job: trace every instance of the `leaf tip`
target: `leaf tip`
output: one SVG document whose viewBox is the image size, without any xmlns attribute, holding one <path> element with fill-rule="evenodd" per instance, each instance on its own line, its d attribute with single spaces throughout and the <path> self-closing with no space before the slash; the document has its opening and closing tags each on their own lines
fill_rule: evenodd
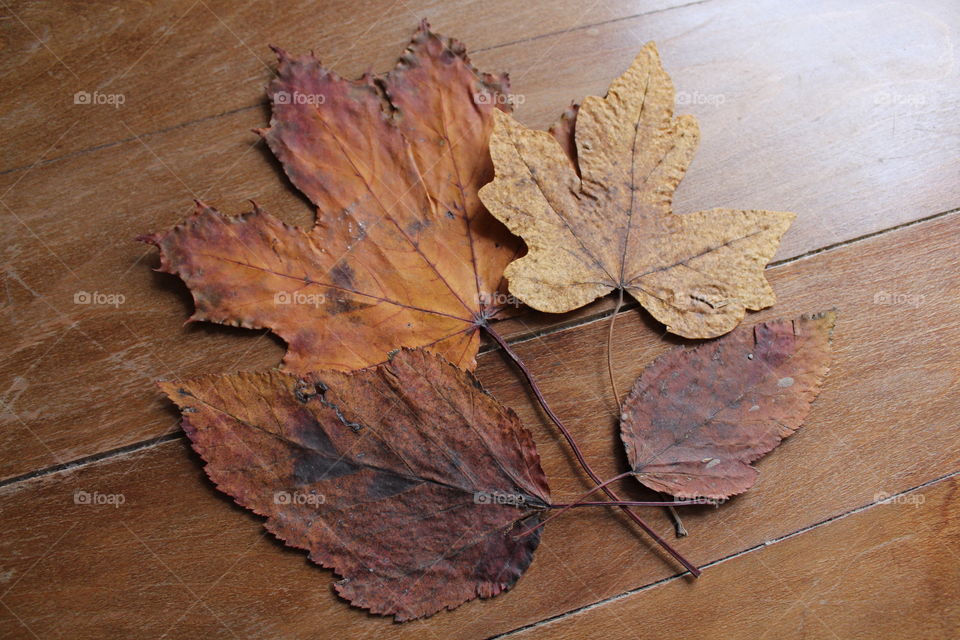
<svg viewBox="0 0 960 640">
<path fill-rule="evenodd" d="M 152 233 L 144 234 L 137 235 L 134 239 L 134 241 L 143 243 L 148 244 L 159 247 L 161 234 L 162 233 L 156 232 Z"/>
<path fill-rule="evenodd" d="M 289 56 L 287 52 L 282 48 L 276 45 L 268 44 L 269 48 L 274 52 L 278 59 L 278 62 L 282 63 L 285 61 L 289 60 Z"/>
<path fill-rule="evenodd" d="M 784 222 L 786 227 L 788 227 L 794 222 L 797 217 L 797 212 L 778 212 Z"/>
<path fill-rule="evenodd" d="M 658 48 L 655 41 L 652 40 L 645 43 L 637 57 L 646 56 L 650 56 L 655 63 L 660 64 L 660 57 Z"/>
<path fill-rule="evenodd" d="M 828 333 L 828 340 L 832 341 L 832 337 L 839 312 L 837 306 L 814 313 L 804 314 L 800 317 L 804 320 L 815 322 L 821 321 L 823 327 Z"/>
<path fill-rule="evenodd" d="M 184 387 L 183 383 L 175 380 L 157 380 L 153 382 L 160 390 L 170 400 L 180 408 L 183 409 L 184 407 L 183 403 L 185 398 L 196 398 L 193 394 Z"/>
</svg>

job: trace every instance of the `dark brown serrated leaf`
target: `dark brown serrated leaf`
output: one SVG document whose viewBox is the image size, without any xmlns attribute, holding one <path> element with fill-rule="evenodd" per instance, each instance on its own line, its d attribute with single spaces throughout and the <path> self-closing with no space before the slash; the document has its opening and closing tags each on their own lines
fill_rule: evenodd
<svg viewBox="0 0 960 640">
<path fill-rule="evenodd" d="M 489 598 L 511 588 L 530 563 L 541 534 L 516 535 L 539 523 L 549 503 L 549 491 L 531 435 L 511 410 L 503 407 L 483 390 L 475 378 L 438 356 L 419 349 L 401 351 L 383 365 L 349 374 L 329 370 L 296 376 L 282 371 L 210 376 L 160 385 L 182 411 L 183 428 L 206 463 L 206 472 L 220 490 L 232 496 L 237 503 L 267 518 L 266 528 L 290 546 L 308 550 L 310 559 L 342 576 L 334 589 L 352 604 L 402 621 L 430 615 L 478 597 Z"/>
</svg>

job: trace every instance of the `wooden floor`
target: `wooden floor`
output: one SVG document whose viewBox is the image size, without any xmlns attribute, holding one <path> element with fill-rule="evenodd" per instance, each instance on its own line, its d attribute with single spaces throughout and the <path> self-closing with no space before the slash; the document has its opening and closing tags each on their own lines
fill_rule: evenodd
<svg viewBox="0 0 960 640">
<path fill-rule="evenodd" d="M 7 638 L 567 638 L 960 638 L 960 59 L 960 9 L 955 0 L 758 2 L 753 0 L 548 1 L 448 0 L 253 2 L 182 0 L 154 3 L 3 0 L 0 9 L 0 110 L 5 138 L 0 170 L 4 299 L 0 375 L 0 636 Z M 180 280 L 152 272 L 158 256 L 132 238 L 180 222 L 196 197 L 235 213 L 251 198 L 291 223 L 308 224 L 312 213 L 251 130 L 269 119 L 263 89 L 275 65 L 267 44 L 316 55 L 344 75 L 389 68 L 422 16 L 438 31 L 464 40 L 481 70 L 510 70 L 523 123 L 546 127 L 570 100 L 602 92 L 647 40 L 655 40 L 679 91 L 680 110 L 699 117 L 703 142 L 675 202 L 678 213 L 716 206 L 789 210 L 799 213 L 768 273 L 779 303 L 745 322 L 838 307 L 834 366 L 804 428 L 761 462 L 757 488 L 719 508 L 705 507 L 684 517 L 691 535 L 675 545 L 706 571 L 694 582 L 617 513 L 585 509 L 552 522 L 529 570 L 510 593 L 402 626 L 348 606 L 331 592 L 332 575 L 266 535 L 259 520 L 213 489 L 179 430 L 176 413 L 152 385 L 155 379 L 274 366 L 284 347 L 266 334 L 208 325 L 183 326 L 192 302 Z M 605 333 L 612 304 L 606 299 L 567 316 L 521 315 L 502 324 L 603 477 L 624 470 L 605 365 Z M 535 436 L 555 497 L 572 497 L 589 486 L 515 372 L 495 350 L 480 356 L 479 377 L 498 399 L 515 408 Z M 644 312 L 627 307 L 618 319 L 617 383 L 626 389 L 650 360 L 674 344 Z M 77 491 L 111 497 L 112 504 L 77 504 Z M 75 92 L 87 92 L 103 104 L 75 104 Z M 671 525 L 655 511 L 649 517 L 665 535 Z M 83 304 L 85 295 L 114 304 Z"/>
</svg>

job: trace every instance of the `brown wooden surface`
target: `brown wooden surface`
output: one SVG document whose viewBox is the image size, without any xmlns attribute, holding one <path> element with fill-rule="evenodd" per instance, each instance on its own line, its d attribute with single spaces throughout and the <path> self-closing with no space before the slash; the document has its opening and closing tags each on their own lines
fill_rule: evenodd
<svg viewBox="0 0 960 640">
<path fill-rule="evenodd" d="M 602 92 L 647 39 L 655 39 L 680 91 L 724 98 L 724 103 L 683 105 L 700 118 L 704 141 L 675 202 L 678 213 L 716 206 L 769 208 L 799 212 L 776 258 L 781 260 L 953 208 L 960 169 L 960 138 L 955 115 L 960 106 L 956 66 L 943 63 L 939 50 L 960 31 L 960 13 L 948 3 L 924 2 L 923 12 L 901 5 L 798 3 L 798 7 L 718 0 L 610 22 L 488 49 L 473 57 L 482 68 L 513 70 L 514 88 L 526 98 L 517 115 L 526 122 L 546 126 L 570 99 Z M 0 479 L 132 444 L 176 430 L 175 421 L 148 382 L 159 377 L 268 366 L 278 362 L 281 351 L 271 339 L 211 326 L 182 327 L 192 303 L 177 279 L 151 273 L 156 252 L 131 241 L 137 234 L 170 226 L 186 217 L 195 196 L 235 214 L 252 198 L 290 222 L 307 224 L 312 214 L 250 131 L 268 120 L 263 105 L 219 116 L 214 109 L 182 126 L 131 139 L 123 124 L 133 116 L 155 123 L 207 103 L 182 90 L 178 103 L 123 106 L 66 105 L 85 131 L 103 118 L 118 136 L 115 143 L 0 176 L 0 214 L 4 217 L 7 312 L 0 333 L 9 350 L 0 367 L 9 427 L 0 436 L 3 458 Z M 171 70 L 142 62 L 152 85 L 176 88 L 184 75 L 206 80 L 223 66 L 184 53 Z M 400 46 L 369 36 L 348 52 L 366 51 L 351 72 L 368 59 L 385 68 Z M 124 294 L 126 301 L 118 309 L 73 304 L 78 291 Z M 571 5 L 539 5 L 538 34 L 556 10 L 558 24 L 570 24 Z M 47 118 L 44 125 L 66 130 L 73 120 Z M 323 32 L 353 34 L 357 26 L 329 26 Z M 303 51 L 318 44 L 306 41 L 283 44 Z M 25 123 L 13 129 L 32 136 L 38 128 Z M 45 104 L 32 88 L 18 96 Z M 458 19 L 475 30 L 469 7 Z M 192 43 L 218 56 L 217 45 Z M 43 14 L 74 25 L 52 9 Z M 13 17 L 2 24 L 12 32 L 19 23 Z M 900 103 L 884 104 L 884 96 L 900 96 Z M 204 15 L 202 4 L 183 19 Z M 230 58 L 248 65 L 251 53 Z M 647 5 L 640 3 L 626 14 L 641 13 Z M 835 32 L 850 32 L 849 42 L 836 37 Z M 468 36 L 450 24 L 446 32 Z M 38 149 L 28 162 L 42 159 Z M 262 88 L 266 75 L 252 83 Z"/>
<path fill-rule="evenodd" d="M 2 108 L 7 144 L 0 172 L 5 305 L 0 368 L 0 518 L 0 634 L 4 637 L 487 637 L 559 617 L 523 633 L 535 637 L 689 637 L 708 634 L 737 637 L 956 637 L 956 501 L 945 494 L 953 479 L 922 489 L 930 500 L 916 508 L 873 506 L 759 551 L 754 546 L 796 532 L 955 472 L 959 466 L 960 262 L 957 252 L 960 163 L 960 83 L 952 46 L 960 32 L 960 11 L 949 0 L 879 4 L 864 1 L 536 2 L 237 3 L 176 1 L 161 4 L 12 2 L 0 8 Z M 758 487 L 717 510 L 702 509 L 685 517 L 692 536 L 676 544 L 700 565 L 751 550 L 708 569 L 704 581 L 655 583 L 678 572 L 617 514 L 584 510 L 553 522 L 528 574 L 506 595 L 401 627 L 350 608 L 331 594 L 331 575 L 264 535 L 259 521 L 213 490 L 178 433 L 176 415 L 151 383 L 158 378 L 273 366 L 282 346 L 263 334 L 206 325 L 183 327 L 191 300 L 178 280 L 151 273 L 157 257 L 131 238 L 182 220 L 194 196 L 236 213 L 250 197 L 292 223 L 308 224 L 311 213 L 249 131 L 267 120 L 262 90 L 274 64 L 266 43 L 316 53 L 344 74 L 387 69 L 423 15 L 442 33 L 466 40 L 478 67 L 511 70 L 522 122 L 545 127 L 569 100 L 602 91 L 646 40 L 656 40 L 678 90 L 694 99 L 679 109 L 699 117 L 704 141 L 675 202 L 679 212 L 714 206 L 765 207 L 799 212 L 769 273 L 780 302 L 747 322 L 837 306 L 836 364 L 805 428 L 762 462 Z M 566 317 L 529 313 L 501 324 L 502 333 L 527 340 L 517 346 L 603 476 L 625 467 L 614 429 L 615 405 L 605 378 L 606 299 Z M 533 430 L 555 495 L 570 497 L 589 486 L 499 353 L 486 353 L 477 371 L 485 385 Z M 618 316 L 616 361 L 619 387 L 626 390 L 650 359 L 677 342 L 633 308 Z M 908 591 L 911 610 L 872 628 L 863 621 L 892 606 L 886 587 Z M 74 105 L 73 92 L 81 90 L 124 93 L 124 107 Z M 73 504 L 76 490 L 124 495 L 119 508 Z M 118 308 L 73 304 L 77 291 L 123 294 Z M 901 304 L 875 304 L 883 293 L 905 297 Z M 656 511 L 649 518 L 666 534 L 670 525 Z M 55 473 L 50 467 L 76 461 L 83 466 Z M 776 580 L 763 564 L 782 566 Z"/>
<path fill-rule="evenodd" d="M 16 125 L 15 138 L 6 140 L 14 150 L 0 161 L 0 172 L 32 164 L 41 153 L 52 159 L 237 110 L 249 110 L 266 101 L 263 88 L 273 75 L 276 60 L 267 43 L 298 51 L 314 50 L 323 61 L 347 76 L 391 67 L 420 19 L 427 17 L 437 31 L 457 37 L 478 52 L 491 51 L 516 42 L 547 41 L 556 33 L 651 13 L 689 3 L 682 0 L 627 1 L 601 0 L 587 5 L 571 0 L 543 4 L 493 0 L 468 9 L 473 15 L 467 17 L 463 3 L 432 0 L 417 2 L 359 2 L 347 0 L 276 2 L 234 2 L 230 0 L 174 0 L 162 3 L 10 2 L 4 20 L 5 57 L 0 69 L 10 86 L 30 86 L 29 101 L 15 91 L 4 92 L 0 109 Z M 86 109 L 73 105 L 75 91 L 123 92 L 125 99 L 121 125 L 112 109 Z M 66 126 L 76 125 L 63 136 Z"/>
<path fill-rule="evenodd" d="M 15 584 L 3 601 L 30 626 L 50 631 L 70 629 L 74 637 L 97 637 L 107 625 L 118 625 L 126 635 L 142 630 L 158 635 L 168 628 L 184 638 L 202 633 L 248 636 L 308 637 L 319 626 L 355 637 L 484 637 L 538 621 L 668 577 L 677 570 L 617 515 L 600 512 L 572 514 L 548 529 L 532 567 L 512 592 L 494 600 L 469 603 L 453 612 L 401 626 L 348 607 L 329 592 L 329 573 L 309 566 L 304 557 L 264 536 L 258 521 L 212 490 L 195 458 L 180 440 L 10 486 L 0 497 L 8 532 L 0 548 Z M 960 328 L 955 319 L 959 267 L 954 250 L 960 214 L 953 214 L 770 270 L 771 281 L 782 298 L 776 309 L 752 316 L 751 321 L 838 305 L 835 362 L 824 389 L 802 430 L 759 464 L 762 474 L 756 488 L 718 509 L 705 508 L 684 517 L 693 535 L 677 544 L 697 563 L 704 564 L 824 521 L 875 501 L 882 491 L 893 495 L 956 471 L 960 457 L 958 384 Z M 564 416 L 603 477 L 622 466 L 613 424 L 614 406 L 605 381 L 603 359 L 606 322 L 598 321 L 518 344 L 518 351 L 535 367 L 556 410 Z M 554 433 L 531 404 L 522 385 L 497 352 L 480 356 L 479 375 L 498 399 L 517 409 L 523 421 L 533 429 L 555 496 L 573 496 L 587 487 Z M 620 386 L 626 386 L 650 359 L 671 345 L 633 309 L 619 317 L 617 362 Z M 74 491 L 122 494 L 126 502 L 117 508 L 73 504 Z M 874 304 L 874 294 L 887 289 L 924 297 L 917 309 Z M 933 545 L 926 551 L 949 565 L 953 557 Z M 666 533 L 670 526 L 655 512 L 657 527 Z"/>
<path fill-rule="evenodd" d="M 960 529 L 955 513 L 960 509 L 960 489 L 956 476 L 927 488 L 898 495 L 889 502 L 717 565 L 709 577 L 693 584 L 680 579 L 554 622 L 506 636 L 517 639 L 579 640 L 583 638 L 668 640 L 695 637 L 754 638 L 802 637 L 812 639 L 874 640 L 878 638 L 954 638 L 960 636 Z"/>
</svg>

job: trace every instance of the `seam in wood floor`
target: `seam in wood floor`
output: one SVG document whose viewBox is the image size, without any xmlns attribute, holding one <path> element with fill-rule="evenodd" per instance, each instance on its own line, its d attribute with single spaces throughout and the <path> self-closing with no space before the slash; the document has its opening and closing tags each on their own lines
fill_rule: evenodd
<svg viewBox="0 0 960 640">
<path fill-rule="evenodd" d="M 0 491 L 19 483 L 42 477 L 91 465 L 110 458 L 129 454 L 171 441 L 181 439 L 185 435 L 179 430 L 146 440 L 85 456 L 66 462 L 32 471 L 0 481 Z"/>
<path fill-rule="evenodd" d="M 645 16 L 657 14 L 707 3 L 712 0 L 697 0 L 685 4 L 662 8 L 627 16 L 569 28 L 564 30 L 556 31 L 511 41 L 491 46 L 473 50 L 472 54 L 480 53 L 518 44 L 532 42 L 546 38 L 559 36 L 626 20 L 629 20 Z"/>
<path fill-rule="evenodd" d="M 185 438 L 181 429 L 174 432 L 75 459 L 71 461 L 38 469 L 0 481 L 0 491 L 21 483 L 66 471 L 70 471 L 106 460 L 143 450 L 168 442 Z M 883 235 L 928 222 L 960 212 L 958 207 L 890 227 L 809 251 L 794 257 L 770 263 L 767 269 L 786 265 L 806 259 L 819 254 L 859 243 Z M 573 329 L 609 318 L 614 309 L 609 309 L 579 319 L 569 324 L 557 325 L 527 334 L 508 342 L 512 345 L 526 342 Z M 627 313 L 639 306 L 636 303 L 622 306 L 620 313 Z M 480 353 L 486 353 L 498 350 L 497 346 L 489 345 L 481 348 Z"/>
<path fill-rule="evenodd" d="M 798 255 L 769 263 L 765 269 L 771 269 L 801 261 L 825 252 L 849 246 L 884 234 L 891 233 L 916 225 L 928 222 L 956 213 L 960 212 L 960 206 L 948 210 L 932 214 L 879 230 L 810 250 Z M 528 333 L 508 341 L 511 345 L 519 344 L 602 320 L 612 315 L 613 309 L 611 308 L 574 320 L 567 324 L 558 324 L 541 330 Z M 639 306 L 636 301 L 625 302 L 621 307 L 620 313 L 625 313 Z M 498 350 L 498 346 L 494 344 L 481 345 L 480 354 Z"/>
<path fill-rule="evenodd" d="M 142 139 L 180 129 L 207 121 L 268 105 L 268 100 L 264 99 L 254 104 L 228 110 L 144 133 L 137 136 L 132 136 L 114 141 L 103 143 L 74 151 L 27 165 L 23 165 L 0 171 L 0 176 L 26 170 L 31 170 L 54 163 L 95 152 L 101 150 L 115 147 Z"/>
<path fill-rule="evenodd" d="M 840 514 L 835 515 L 792 532 L 728 555 L 700 566 L 704 570 L 789 539 L 867 510 L 905 495 L 928 487 L 960 475 L 960 469 L 889 496 L 882 501 L 874 501 Z M 688 572 L 683 572 L 598 601 L 494 636 L 489 636 L 487 640 L 499 640 L 569 617 L 594 609 L 599 608 L 634 595 L 683 578 Z"/>
<path fill-rule="evenodd" d="M 192 125 L 269 105 L 269 101 L 265 98 L 255 103 L 227 110 L 222 112 L 201 117 L 114 141 L 103 143 L 30 164 L 18 166 L 0 171 L 0 176 L 35 168 L 113 147 L 187 127 Z M 531 42 L 550 37 L 556 37 L 566 34 L 619 22 L 707 3 L 712 0 L 697 0 L 692 2 L 598 22 L 582 25 L 565 30 L 552 32 L 524 39 L 515 40 L 467 52 L 472 55 L 522 43 Z"/>
</svg>

